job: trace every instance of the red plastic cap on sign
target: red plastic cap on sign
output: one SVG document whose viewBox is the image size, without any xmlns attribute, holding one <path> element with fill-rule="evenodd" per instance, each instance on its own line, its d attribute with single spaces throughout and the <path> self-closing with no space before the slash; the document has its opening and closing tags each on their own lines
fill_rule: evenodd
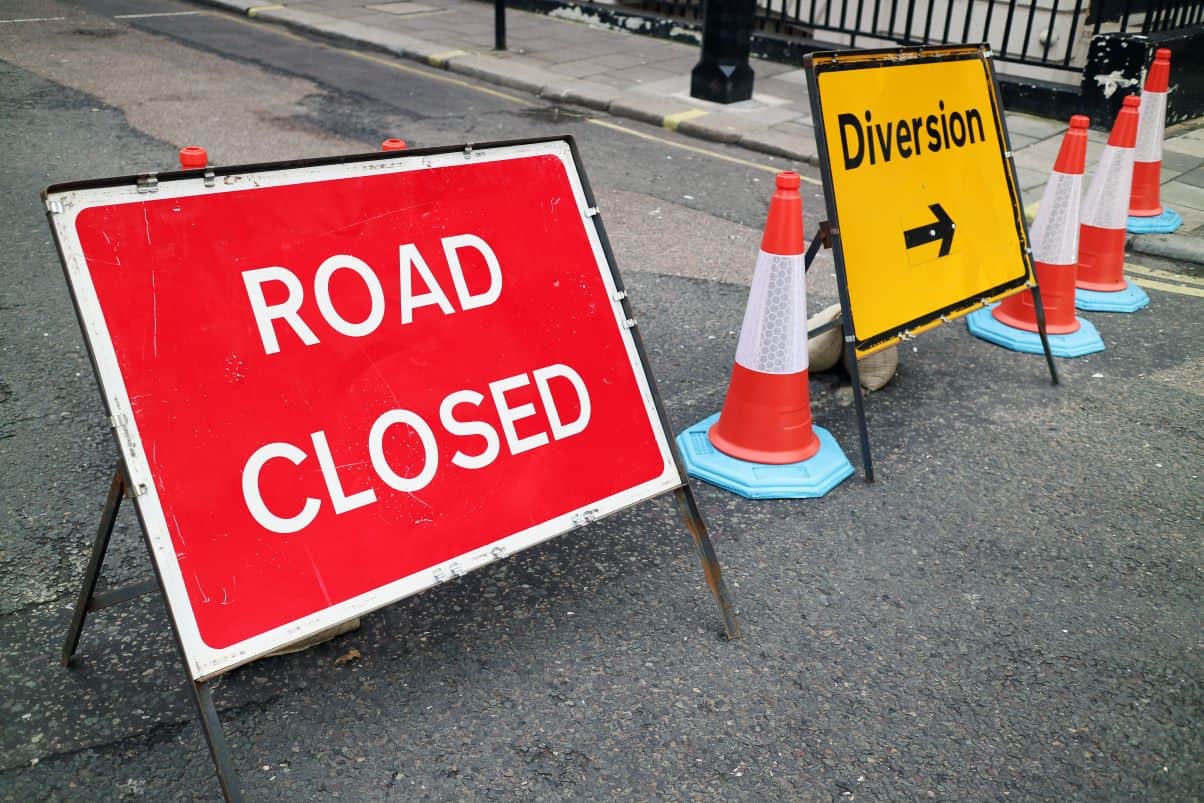
<svg viewBox="0 0 1204 803">
<path fill-rule="evenodd" d="M 381 150 L 385 152 L 407 150 L 407 144 L 404 140 L 397 138 L 388 138 L 381 143 Z"/>
<path fill-rule="evenodd" d="M 1080 175 L 1084 172 L 1088 138 L 1087 131 L 1090 122 L 1088 117 L 1084 115 L 1073 115 L 1069 121 L 1070 127 L 1065 135 L 1053 168 L 1055 172 L 1072 175 Z"/>
<path fill-rule="evenodd" d="M 1155 57 L 1147 75 L 1143 91 L 1152 92 L 1167 92 L 1169 87 L 1169 75 L 1171 51 L 1167 48 L 1158 48 L 1155 53 Z"/>
<path fill-rule="evenodd" d="M 1139 119 L 1138 108 L 1140 104 L 1140 98 L 1136 95 L 1129 95 L 1124 98 L 1123 105 L 1112 128 L 1107 144 L 1111 146 L 1126 148 L 1135 148 L 1138 123 Z"/>
<path fill-rule="evenodd" d="M 761 246 L 761 250 L 769 254 L 790 256 L 802 253 L 804 249 L 802 225 L 802 201 L 799 191 L 801 177 L 795 172 L 786 171 L 778 174 L 776 178 L 776 190 L 771 200 Z"/>
<path fill-rule="evenodd" d="M 185 169 L 193 169 L 206 167 L 208 163 L 208 158 L 206 150 L 202 147 L 198 146 L 187 146 L 179 149 L 179 162 L 181 167 Z"/>
</svg>

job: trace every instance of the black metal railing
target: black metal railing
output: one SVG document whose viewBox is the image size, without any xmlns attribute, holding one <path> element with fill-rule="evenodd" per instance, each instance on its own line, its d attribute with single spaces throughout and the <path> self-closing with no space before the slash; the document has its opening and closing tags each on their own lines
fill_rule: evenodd
<svg viewBox="0 0 1204 803">
<path fill-rule="evenodd" d="M 860 47 L 988 42 L 1000 60 L 1067 71 L 1077 71 L 1083 66 L 1087 43 L 1080 41 L 1084 32 L 1156 33 L 1204 23 L 1204 0 L 904 0 L 761 0 L 756 16 L 757 29 L 763 33 L 833 42 L 839 46 Z M 640 8 L 666 17 L 701 20 L 704 0 L 639 0 Z"/>
</svg>

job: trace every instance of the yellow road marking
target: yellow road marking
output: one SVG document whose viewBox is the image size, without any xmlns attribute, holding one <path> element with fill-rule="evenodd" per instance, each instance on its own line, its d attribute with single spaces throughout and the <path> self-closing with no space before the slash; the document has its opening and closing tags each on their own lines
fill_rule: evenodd
<svg viewBox="0 0 1204 803">
<path fill-rule="evenodd" d="M 142 19 L 168 17 L 190 16 L 201 15 L 207 13 L 199 10 L 192 10 L 188 11 L 161 12 L 141 13 L 137 13 L 114 15 L 112 19 Z"/>
<path fill-rule="evenodd" d="M 669 130 L 676 130 L 680 123 L 706 115 L 708 112 L 701 109 L 692 109 L 664 116 L 662 126 Z"/>
<path fill-rule="evenodd" d="M 1165 279 L 1184 284 L 1204 286 L 1204 278 L 1200 278 L 1157 269 L 1153 269 L 1130 263 L 1125 263 L 1125 271 L 1149 277 Z"/>
<path fill-rule="evenodd" d="M 1130 280 L 1136 284 L 1146 288 L 1159 290 L 1172 293 L 1204 298 L 1204 288 L 1169 284 L 1164 282 L 1138 278 L 1135 277 Z"/>
<path fill-rule="evenodd" d="M 430 55 L 426 61 L 432 66 L 439 67 L 443 67 L 449 59 L 464 55 L 468 55 L 466 51 L 456 49 L 445 51 Z"/>
<path fill-rule="evenodd" d="M 588 117 L 587 122 L 592 124 L 640 138 L 661 143 L 679 149 L 750 168 L 774 174 L 781 172 L 780 168 L 770 166 L 712 151 L 632 129 L 609 121 Z M 803 175 L 801 181 L 822 187 L 822 181 Z"/>
</svg>

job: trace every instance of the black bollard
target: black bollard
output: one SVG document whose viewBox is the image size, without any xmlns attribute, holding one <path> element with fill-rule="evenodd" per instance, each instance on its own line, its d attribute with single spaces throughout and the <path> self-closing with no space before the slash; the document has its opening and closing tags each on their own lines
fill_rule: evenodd
<svg viewBox="0 0 1204 803">
<path fill-rule="evenodd" d="M 506 51 L 506 31 L 505 8 L 505 0 L 495 0 L 494 4 L 495 12 L 494 22 L 495 32 L 495 50 Z"/>
<path fill-rule="evenodd" d="M 751 99 L 755 74 L 749 65 L 750 44 L 756 0 L 706 0 L 702 47 L 700 59 L 691 72 L 691 97 L 721 103 L 731 103 Z"/>
</svg>

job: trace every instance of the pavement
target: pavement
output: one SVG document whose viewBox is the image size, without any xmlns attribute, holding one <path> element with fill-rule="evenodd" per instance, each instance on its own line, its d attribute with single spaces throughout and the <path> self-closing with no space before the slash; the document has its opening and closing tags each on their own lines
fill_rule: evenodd
<svg viewBox="0 0 1204 803">
<path fill-rule="evenodd" d="M 473 0 L 373 3 L 362 0 L 300 0 L 283 4 L 266 4 L 261 0 L 197 0 L 202 3 L 346 43 L 413 60 L 513 90 L 648 123 L 700 139 L 728 143 L 814 165 L 819 165 L 805 71 L 792 65 L 760 60 L 752 64 L 756 75 L 753 99 L 725 105 L 689 97 L 690 72 L 698 59 L 698 45 L 634 34 L 592 21 L 568 9 L 546 15 L 507 9 L 507 51 L 494 50 L 494 11 L 492 5 Z M 1168 128 L 1164 139 L 1162 203 L 1181 214 L 1184 224 L 1174 235 L 1131 235 L 1130 251 L 1204 265 L 1204 117 Z M 1067 126 L 1063 122 L 1006 111 L 1005 115 L 1021 190 L 1031 220 Z M 1107 133 L 1089 131 L 1088 175 L 1099 158 Z"/>
</svg>

